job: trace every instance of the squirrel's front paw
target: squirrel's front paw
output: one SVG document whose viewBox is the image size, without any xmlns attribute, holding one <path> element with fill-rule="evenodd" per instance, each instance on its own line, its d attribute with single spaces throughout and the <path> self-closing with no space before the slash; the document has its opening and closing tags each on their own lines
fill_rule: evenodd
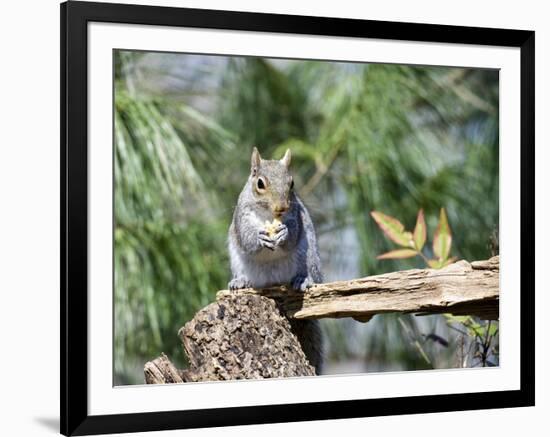
<svg viewBox="0 0 550 437">
<path fill-rule="evenodd" d="M 228 287 L 231 290 L 241 289 L 250 287 L 250 282 L 247 278 L 243 276 L 239 276 L 239 277 L 234 278 L 229 282 Z"/>
<path fill-rule="evenodd" d="M 288 239 L 289 233 L 288 228 L 285 224 L 281 223 L 282 224 L 279 224 L 275 230 L 275 233 L 273 237 L 273 241 L 274 241 L 276 246 L 280 246 L 285 243 Z"/>
<path fill-rule="evenodd" d="M 291 284 L 291 285 L 294 290 L 305 291 L 309 288 L 311 288 L 314 284 L 314 282 L 312 278 L 308 276 L 297 275 L 292 279 Z"/>
<path fill-rule="evenodd" d="M 271 238 L 268 231 L 264 229 L 261 229 L 258 233 L 258 243 L 260 247 L 264 247 L 269 249 L 271 250 L 275 250 L 275 243 L 274 239 Z"/>
</svg>

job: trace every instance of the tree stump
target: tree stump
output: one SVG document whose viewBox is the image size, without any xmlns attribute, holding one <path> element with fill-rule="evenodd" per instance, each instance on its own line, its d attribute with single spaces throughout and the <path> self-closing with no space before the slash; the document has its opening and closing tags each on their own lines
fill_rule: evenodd
<svg viewBox="0 0 550 437">
<path fill-rule="evenodd" d="M 241 379 L 255 379 L 306 376 L 315 376 L 315 370 L 308 362 L 297 338 L 293 333 L 289 322 L 272 299 L 257 295 L 233 295 L 229 294 L 200 310 L 178 333 L 190 362 L 190 368 L 183 371 L 177 370 L 165 355 L 147 363 L 145 367 L 146 383 L 159 383 L 190 382 Z"/>
</svg>

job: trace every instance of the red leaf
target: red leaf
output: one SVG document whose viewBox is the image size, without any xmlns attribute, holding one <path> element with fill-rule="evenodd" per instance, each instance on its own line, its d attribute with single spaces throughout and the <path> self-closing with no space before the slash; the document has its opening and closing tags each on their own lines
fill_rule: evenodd
<svg viewBox="0 0 550 437">
<path fill-rule="evenodd" d="M 387 237 L 401 246 L 408 247 L 414 247 L 414 243 L 412 240 L 412 235 L 410 232 L 406 232 L 403 224 L 394 218 L 377 211 L 374 211 L 370 214 Z"/>
<path fill-rule="evenodd" d="M 452 241 L 452 237 L 446 214 L 444 208 L 441 208 L 439 222 L 438 226 L 434 235 L 433 248 L 434 253 L 440 260 L 445 261 L 448 257 L 451 249 Z"/>
<path fill-rule="evenodd" d="M 418 213 L 416 224 L 414 231 L 414 236 L 413 234 L 415 246 L 418 251 L 421 251 L 425 243 L 426 239 L 426 225 L 424 217 L 423 209 L 420 209 Z"/>
</svg>

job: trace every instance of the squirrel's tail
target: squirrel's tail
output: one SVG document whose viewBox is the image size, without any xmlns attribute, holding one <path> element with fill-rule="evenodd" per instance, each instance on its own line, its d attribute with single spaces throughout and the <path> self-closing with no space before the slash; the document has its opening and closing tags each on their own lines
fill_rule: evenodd
<svg viewBox="0 0 550 437">
<path fill-rule="evenodd" d="M 290 321 L 293 332 L 297 337 L 308 360 L 315 369 L 317 375 L 321 375 L 324 357 L 323 354 L 324 350 L 323 345 L 323 337 L 320 325 L 318 320 L 301 320 L 291 319 Z"/>
</svg>

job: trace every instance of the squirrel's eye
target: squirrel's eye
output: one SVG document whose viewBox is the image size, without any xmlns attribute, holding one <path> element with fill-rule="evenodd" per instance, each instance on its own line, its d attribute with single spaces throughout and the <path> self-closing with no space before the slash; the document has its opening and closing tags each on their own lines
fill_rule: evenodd
<svg viewBox="0 0 550 437">
<path fill-rule="evenodd" d="M 262 178 L 258 178 L 257 183 L 257 187 L 259 191 L 261 191 L 265 190 L 265 183 L 263 179 Z"/>
<path fill-rule="evenodd" d="M 290 189 L 292 190 L 294 187 L 294 180 L 293 179 L 291 180 Z"/>
</svg>

